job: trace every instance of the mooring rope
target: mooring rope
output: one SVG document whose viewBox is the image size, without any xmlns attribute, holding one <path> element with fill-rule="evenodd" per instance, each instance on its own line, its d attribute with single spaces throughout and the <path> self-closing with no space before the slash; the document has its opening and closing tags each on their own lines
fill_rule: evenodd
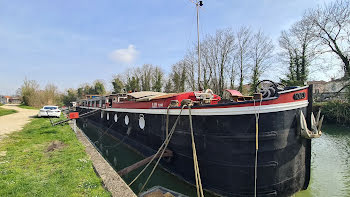
<svg viewBox="0 0 350 197">
<path fill-rule="evenodd" d="M 148 167 L 154 160 L 160 152 L 162 152 L 161 153 L 156 163 L 146 181 L 142 187 L 140 191 L 141 192 L 144 188 L 148 182 L 159 162 L 162 157 L 163 153 L 164 153 L 167 146 L 170 141 L 171 138 L 175 130 L 177 124 L 180 118 L 181 114 L 183 110 L 186 105 L 182 106 L 181 110 L 171 130 L 169 134 L 166 138 L 163 143 L 160 147 L 156 153 L 150 161 L 143 169 L 128 185 L 129 186 L 131 186 L 141 175 Z"/>
<path fill-rule="evenodd" d="M 83 114 L 82 114 L 81 118 L 85 118 L 93 115 L 97 112 L 101 110 L 102 109 L 96 109 L 93 111 L 87 112 Z M 88 115 L 83 115 L 86 114 Z"/>
<path fill-rule="evenodd" d="M 115 120 L 102 134 L 94 143 L 95 145 L 97 141 L 99 144 L 99 140 L 106 134 L 107 134 L 108 130 L 115 124 Z"/>
<path fill-rule="evenodd" d="M 195 178 L 196 183 L 197 195 L 199 197 L 204 197 L 203 191 L 200 174 L 199 169 L 197 156 L 195 143 L 194 138 L 194 134 L 192 122 L 191 107 L 192 106 L 188 105 L 189 113 L 189 119 L 191 134 L 192 143 L 193 159 L 194 164 Z"/>
<path fill-rule="evenodd" d="M 256 137 L 255 152 L 255 158 L 254 181 L 254 197 L 256 197 L 257 193 L 257 172 L 258 154 L 258 149 L 259 145 L 258 142 L 259 124 L 260 109 L 262 101 L 262 98 L 260 96 L 260 104 L 257 111 L 256 106 L 256 100 L 254 99 L 253 98 L 254 102 L 255 118 L 256 134 L 255 139 Z"/>
</svg>

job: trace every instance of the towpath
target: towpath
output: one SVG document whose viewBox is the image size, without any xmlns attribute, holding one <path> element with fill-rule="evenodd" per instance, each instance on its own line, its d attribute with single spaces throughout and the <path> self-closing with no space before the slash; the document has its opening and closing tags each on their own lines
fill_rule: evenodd
<svg viewBox="0 0 350 197">
<path fill-rule="evenodd" d="M 6 105 L 0 106 L 5 109 L 13 109 L 19 111 L 16 113 L 10 114 L 8 115 L 0 116 L 0 140 L 4 138 L 7 135 L 15 131 L 18 131 L 22 129 L 25 124 L 29 122 L 29 120 L 37 115 L 38 111 L 39 110 L 28 109 L 24 109 L 17 106 L 19 105 L 13 104 L 8 104 Z"/>
</svg>

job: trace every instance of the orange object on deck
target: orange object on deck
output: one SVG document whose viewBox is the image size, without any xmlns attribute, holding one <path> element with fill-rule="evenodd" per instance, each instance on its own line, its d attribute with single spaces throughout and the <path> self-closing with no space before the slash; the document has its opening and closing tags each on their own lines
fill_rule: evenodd
<svg viewBox="0 0 350 197">
<path fill-rule="evenodd" d="M 79 113 L 77 112 L 72 112 L 70 113 L 69 114 L 69 119 L 78 119 L 79 117 Z"/>
</svg>

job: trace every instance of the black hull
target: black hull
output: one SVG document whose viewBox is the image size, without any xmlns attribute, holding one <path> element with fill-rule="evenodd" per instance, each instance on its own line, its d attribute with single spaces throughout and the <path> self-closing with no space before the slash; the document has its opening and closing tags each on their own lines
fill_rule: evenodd
<svg viewBox="0 0 350 197">
<path fill-rule="evenodd" d="M 246 115 L 216 116 L 193 116 L 193 122 L 197 152 L 202 183 L 204 188 L 219 194 L 227 196 L 254 196 L 255 131 L 255 114 Z M 301 137 L 297 131 L 297 114 L 301 109 L 305 115 L 307 110 L 305 106 L 304 108 L 260 114 L 259 125 L 258 177 L 257 182 L 257 196 L 290 196 L 308 186 L 309 179 L 309 167 L 311 147 L 309 145 L 310 141 Z M 118 122 L 114 120 L 115 111 L 103 111 L 103 117 L 100 111 L 87 118 L 104 127 L 111 127 L 108 133 L 120 139 L 144 155 L 148 156 L 155 153 L 165 139 L 166 115 L 144 114 L 146 126 L 143 131 L 139 126 L 139 121 L 140 114 L 136 113 L 117 112 Z M 189 120 L 189 116 L 181 116 L 179 123 L 171 140 L 168 149 L 172 150 L 175 156 L 169 161 L 162 161 L 162 166 L 174 174 L 194 184 L 194 175 Z M 169 127 L 171 128 L 177 116 L 171 115 Z M 127 126 L 124 121 L 124 115 L 128 115 L 130 121 Z M 82 108 L 82 113 L 92 110 Z M 85 121 L 83 118 L 78 121 Z M 107 112 L 109 117 L 107 121 Z"/>
</svg>

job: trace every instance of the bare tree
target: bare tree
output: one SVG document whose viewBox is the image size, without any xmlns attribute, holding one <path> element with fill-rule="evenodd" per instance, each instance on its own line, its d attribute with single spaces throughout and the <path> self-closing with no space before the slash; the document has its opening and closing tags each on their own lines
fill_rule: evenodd
<svg viewBox="0 0 350 197">
<path fill-rule="evenodd" d="M 243 83 L 245 75 L 245 73 L 249 66 L 249 52 L 251 41 L 251 29 L 243 26 L 240 29 L 237 33 L 237 42 L 236 59 L 239 69 L 239 86 L 238 90 L 242 92 L 243 90 Z"/>
<path fill-rule="evenodd" d="M 251 52 L 251 59 L 253 64 L 252 73 L 251 91 L 254 92 L 256 86 L 259 80 L 260 75 L 264 72 L 269 65 L 269 60 L 271 60 L 273 51 L 274 50 L 274 46 L 271 39 L 265 35 L 264 34 L 260 29 L 258 32 L 254 34 L 252 38 L 251 49 L 250 54 Z"/>
<path fill-rule="evenodd" d="M 321 44 L 327 48 L 324 52 L 331 52 L 335 54 L 343 63 L 344 77 L 350 77 L 350 63 L 349 65 L 350 57 L 350 42 L 349 38 L 350 32 L 350 0 L 338 0 L 320 7 L 310 10 L 305 17 L 306 19 L 311 21 L 314 26 L 314 32 L 318 39 Z"/>
<path fill-rule="evenodd" d="M 279 39 L 279 44 L 282 51 L 280 54 L 283 59 L 281 61 L 288 62 L 289 66 L 287 75 L 287 79 L 282 81 L 290 85 L 302 85 L 306 82 L 308 75 L 308 67 L 310 66 L 316 55 L 315 50 L 316 45 L 314 44 L 315 38 L 313 32 L 313 26 L 310 20 L 305 18 L 292 25 L 292 27 L 287 31 L 282 31 L 281 35 Z"/>
<path fill-rule="evenodd" d="M 34 106 L 35 103 L 34 102 L 36 95 L 36 93 L 39 89 L 39 85 L 35 80 L 31 80 L 25 79 L 22 86 L 21 87 L 20 95 L 22 99 L 23 104 L 30 106 Z"/>
<path fill-rule="evenodd" d="M 217 94 L 222 95 L 224 88 L 225 88 L 229 69 L 233 58 L 234 44 L 234 34 L 230 28 L 218 30 L 215 35 L 206 35 L 201 44 L 201 70 L 200 77 L 202 80 L 200 86 L 205 89 L 212 88 Z M 198 60 L 196 56 L 197 48 L 198 47 L 194 47 L 186 54 L 185 58 L 174 65 L 175 67 L 179 66 L 185 68 L 186 74 L 186 80 L 188 88 L 194 90 L 198 87 L 198 81 L 194 80 L 198 77 Z"/>
<path fill-rule="evenodd" d="M 196 68 L 198 67 L 198 58 L 197 58 L 194 50 L 189 50 L 191 51 L 188 51 L 184 59 L 183 60 L 184 65 L 186 69 L 186 75 L 187 73 L 186 81 L 189 88 L 190 89 L 194 91 L 197 90 L 198 85 L 197 84 L 197 80 L 196 82 L 195 78 L 197 74 Z"/>
<path fill-rule="evenodd" d="M 234 35 L 231 29 L 223 29 L 225 30 L 221 30 L 217 31 L 214 39 L 212 43 L 215 44 L 213 47 L 212 53 L 213 55 L 212 59 L 214 64 L 217 69 L 218 73 L 218 88 L 217 92 L 219 95 L 223 95 L 223 92 L 225 88 L 225 75 L 226 68 L 228 68 L 233 56 L 234 46 L 235 46 L 234 39 Z"/>
<path fill-rule="evenodd" d="M 234 34 L 230 28 L 218 30 L 215 35 L 207 35 L 201 44 L 202 48 L 202 56 L 201 60 L 202 70 L 203 88 L 212 88 L 217 94 L 222 95 L 224 90 L 226 86 L 226 79 L 233 58 L 233 54 L 235 43 Z"/>
</svg>

